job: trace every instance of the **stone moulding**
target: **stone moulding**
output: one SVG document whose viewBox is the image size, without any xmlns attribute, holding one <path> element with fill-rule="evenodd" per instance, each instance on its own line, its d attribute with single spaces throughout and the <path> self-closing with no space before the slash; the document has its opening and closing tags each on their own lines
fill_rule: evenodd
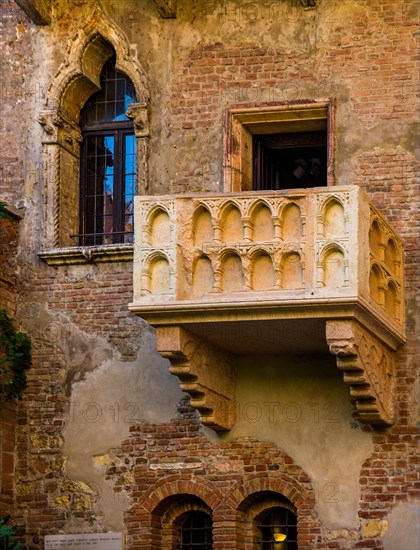
<svg viewBox="0 0 420 550">
<path fill-rule="evenodd" d="M 134 248 L 132 244 L 122 244 L 118 245 L 106 245 L 86 247 L 79 246 L 64 248 L 59 248 L 48 250 L 43 250 L 38 252 L 38 256 L 44 260 L 49 265 L 53 266 L 108 262 L 112 261 L 116 262 L 123 261 L 132 261 Z"/>
<path fill-rule="evenodd" d="M 188 330 L 208 345 L 233 353 L 261 353 L 261 339 L 243 336 L 251 333 L 263 335 L 269 331 L 272 336 L 265 353 L 303 353 L 331 353 L 337 357 L 338 368 L 342 369 L 361 422 L 386 425 L 392 423 L 393 354 L 404 341 L 403 244 L 400 238 L 357 186 L 329 186 L 321 188 L 258 192 L 202 193 L 181 195 L 135 197 L 134 300 L 128 307 L 158 329 Z M 182 352 L 182 369 L 178 361 L 180 346 L 163 350 L 172 363 L 171 371 L 178 376 L 195 404 L 204 371 L 194 366 L 194 388 L 181 377 L 189 370 L 189 354 Z M 216 373 L 218 359 L 205 362 Z M 300 333 L 307 331 L 307 338 L 303 342 Z M 208 418 L 202 414 L 203 424 Z"/>
<path fill-rule="evenodd" d="M 148 160 L 149 134 L 148 106 L 149 94 L 147 78 L 142 68 L 133 55 L 127 37 L 103 11 L 96 3 L 86 22 L 70 42 L 65 61 L 60 66 L 49 87 L 45 107 L 39 114 L 38 120 L 43 129 L 42 139 L 43 149 L 43 178 L 45 189 L 43 248 L 68 248 L 78 244 L 73 235 L 79 234 L 79 190 L 81 130 L 79 126 L 80 112 L 90 96 L 99 90 L 101 70 L 105 62 L 115 54 L 116 58 L 116 69 L 122 71 L 132 82 L 135 88 L 138 103 L 130 105 L 128 116 L 133 119 L 136 142 L 137 193 L 144 193 L 148 185 Z"/>
</svg>

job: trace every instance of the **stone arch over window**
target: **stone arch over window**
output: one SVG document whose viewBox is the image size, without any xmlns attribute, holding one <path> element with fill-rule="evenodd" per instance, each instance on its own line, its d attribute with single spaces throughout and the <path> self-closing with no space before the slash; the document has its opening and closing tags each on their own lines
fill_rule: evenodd
<svg viewBox="0 0 420 550">
<path fill-rule="evenodd" d="M 44 222 L 44 249 L 70 247 L 78 246 L 77 238 L 71 236 L 79 234 L 80 213 L 79 200 L 80 160 L 82 136 L 80 125 L 80 114 L 83 107 L 91 96 L 100 90 L 100 78 L 104 65 L 115 55 L 115 69 L 124 74 L 134 87 L 137 102 L 130 104 L 126 114 L 132 121 L 135 135 L 137 184 L 135 194 L 145 193 L 148 184 L 147 163 L 149 134 L 148 111 L 149 92 L 146 77 L 138 62 L 130 53 L 130 47 L 125 35 L 107 21 L 102 11 L 98 7 L 84 28 L 80 30 L 67 52 L 66 59 L 59 69 L 49 88 L 46 109 L 40 113 L 39 121 L 43 128 L 43 148 L 45 199 Z"/>
</svg>

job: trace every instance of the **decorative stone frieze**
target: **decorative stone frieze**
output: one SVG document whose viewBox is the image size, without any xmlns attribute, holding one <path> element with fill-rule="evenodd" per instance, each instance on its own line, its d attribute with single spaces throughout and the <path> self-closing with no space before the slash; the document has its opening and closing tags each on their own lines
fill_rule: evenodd
<svg viewBox="0 0 420 550">
<path fill-rule="evenodd" d="M 73 244 L 69 236 L 77 232 L 78 218 L 78 189 L 80 145 L 82 138 L 79 127 L 67 119 L 57 110 L 45 110 L 40 113 L 38 120 L 44 130 L 42 139 L 44 154 L 44 181 L 46 182 L 44 220 L 44 242 L 54 247 L 61 245 L 69 246 Z M 76 216 L 63 215 L 63 211 L 76 213 Z M 66 185 L 61 184 L 65 181 Z"/>
<path fill-rule="evenodd" d="M 66 119 L 57 111 L 53 110 L 47 110 L 41 112 L 37 121 L 42 125 L 44 131 L 42 143 L 51 145 L 56 144 L 64 148 L 69 152 L 76 156 L 79 156 L 79 147 L 82 140 L 82 135 L 79 127 Z"/>
<path fill-rule="evenodd" d="M 241 347 L 240 338 L 249 353 L 261 353 L 259 339 L 244 338 L 249 330 L 271 332 L 271 352 L 280 353 L 285 349 L 299 352 L 304 344 L 310 353 L 338 349 L 329 327 L 325 339 L 325 322 L 340 320 L 356 323 L 360 342 L 357 353 L 348 352 L 353 369 L 364 369 L 361 376 L 370 377 L 366 387 L 361 387 L 362 377 L 350 387 L 353 396 L 361 392 L 367 397 L 356 401 L 361 421 L 389 424 L 392 418 L 392 404 L 383 395 L 392 396 L 392 369 L 366 366 L 369 361 L 384 361 L 391 366 L 391 355 L 404 340 L 402 266 L 403 248 L 401 239 L 370 203 L 362 189 L 356 186 L 345 186 L 282 191 L 246 192 L 219 194 L 201 193 L 184 195 L 135 197 L 134 299 L 130 309 L 158 327 L 184 327 L 217 346 L 236 354 Z M 298 327 L 311 327 L 314 333 L 303 344 Z M 340 347 L 337 366 L 344 369 L 343 352 Z M 291 327 L 292 338 L 284 339 L 285 327 Z M 367 355 L 366 347 L 377 350 Z M 195 374 L 200 385 L 199 368 Z"/>
</svg>

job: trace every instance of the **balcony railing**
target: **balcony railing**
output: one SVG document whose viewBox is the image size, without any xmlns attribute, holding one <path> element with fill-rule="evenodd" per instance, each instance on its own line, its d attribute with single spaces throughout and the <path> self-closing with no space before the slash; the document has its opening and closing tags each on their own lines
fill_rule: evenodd
<svg viewBox="0 0 420 550">
<path fill-rule="evenodd" d="M 148 320 L 154 326 L 181 327 L 232 353 L 261 353 L 304 350 L 312 353 L 334 347 L 334 330 L 330 327 L 325 338 L 325 323 L 353 319 L 392 350 L 403 342 L 403 247 L 401 239 L 370 202 L 361 188 L 354 186 L 294 190 L 214 194 L 202 193 L 173 196 L 135 197 L 134 297 L 130 309 Z M 243 338 L 257 331 L 258 323 L 274 336 L 264 344 L 264 338 Z"/>
</svg>

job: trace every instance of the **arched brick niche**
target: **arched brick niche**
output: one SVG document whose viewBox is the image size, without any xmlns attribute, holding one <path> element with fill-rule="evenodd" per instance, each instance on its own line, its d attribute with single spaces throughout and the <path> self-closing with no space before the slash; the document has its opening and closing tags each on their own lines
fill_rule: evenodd
<svg viewBox="0 0 420 550">
<path fill-rule="evenodd" d="M 206 514 L 211 518 L 212 516 L 212 510 L 200 499 L 192 495 L 184 494 L 182 495 L 177 495 L 168 499 L 172 501 L 168 510 L 161 518 L 161 545 L 158 547 L 164 550 L 175 550 L 179 548 L 181 543 L 181 535 L 182 525 L 185 518 L 190 512 L 202 512 Z M 155 511 L 154 515 L 160 516 L 160 513 Z M 165 505 L 167 503 L 160 503 Z"/>
<path fill-rule="evenodd" d="M 194 476 L 194 479 L 186 479 L 185 475 L 173 475 L 160 481 L 150 488 L 139 500 L 135 507 L 136 527 L 131 535 L 128 548 L 137 549 L 160 550 L 174 550 L 179 548 L 182 517 L 189 511 L 201 511 L 212 517 L 213 511 L 222 500 L 222 495 L 217 488 L 204 478 Z M 139 539 L 137 533 L 142 533 Z"/>
<path fill-rule="evenodd" d="M 259 518 L 272 509 L 279 507 L 287 509 L 296 514 L 297 510 L 290 500 L 286 498 L 282 494 L 271 491 L 263 491 L 252 494 L 243 501 L 238 509 L 237 514 L 238 534 L 237 539 L 241 546 L 245 550 L 251 550 L 255 548 L 259 540 L 258 523 Z"/>
<path fill-rule="evenodd" d="M 299 548 L 307 549 L 314 548 L 320 534 L 320 528 L 315 512 L 315 499 L 311 487 L 306 483 L 307 477 L 295 464 L 296 477 L 292 477 L 278 470 L 267 473 L 262 477 L 258 476 L 253 479 L 248 479 L 235 490 L 232 499 L 235 504 L 236 548 L 243 550 L 255 550 L 258 538 L 257 519 L 265 512 L 273 508 L 280 507 L 288 509 L 297 515 L 298 524 L 298 537 L 304 534 L 305 538 L 301 536 L 299 542 Z M 297 480 L 303 479 L 303 484 Z"/>
<path fill-rule="evenodd" d="M 312 494 L 296 481 L 283 474 L 273 479 L 266 474 L 262 477 L 247 480 L 243 483 L 211 475 L 212 481 L 200 476 L 192 476 L 188 479 L 178 474 L 175 481 L 164 480 L 150 488 L 135 506 L 135 516 L 127 522 L 129 534 L 128 548 L 133 549 L 164 550 L 174 550 L 180 547 L 182 518 L 190 511 L 200 511 L 212 518 L 213 538 L 213 549 L 252 550 L 256 548 L 258 537 L 257 520 L 264 512 L 276 507 L 286 508 L 296 514 L 298 519 L 298 533 L 304 534 L 299 541 L 299 548 L 306 549 L 314 548 L 319 540 L 320 530 L 314 511 L 315 500 Z M 246 477 L 237 472 L 235 478 Z"/>
</svg>

